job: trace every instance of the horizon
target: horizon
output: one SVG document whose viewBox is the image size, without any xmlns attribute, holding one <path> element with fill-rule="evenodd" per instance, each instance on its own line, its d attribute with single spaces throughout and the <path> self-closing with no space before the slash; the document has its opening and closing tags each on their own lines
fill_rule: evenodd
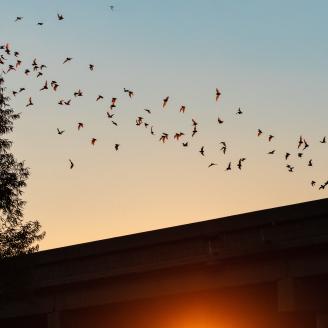
<svg viewBox="0 0 328 328">
<path fill-rule="evenodd" d="M 47 235 L 40 245 L 40 250 L 49 249 L 218 218 L 326 198 L 328 190 L 317 190 L 327 179 L 328 145 L 319 142 L 328 134 L 326 123 L 328 118 L 326 93 L 327 77 L 326 53 L 328 49 L 325 14 L 328 4 L 317 0 L 316 5 L 301 1 L 266 3 L 254 0 L 249 3 L 207 0 L 200 5 L 194 1 L 186 3 L 167 2 L 127 1 L 110 4 L 101 0 L 97 4 L 56 1 L 47 4 L 39 0 L 31 0 L 28 4 L 24 1 L 6 2 L 1 6 L 6 18 L 2 22 L 0 44 L 9 43 L 13 50 L 18 50 L 23 63 L 19 70 L 3 75 L 8 92 L 26 86 L 26 92 L 11 98 L 10 105 L 23 116 L 15 124 L 14 133 L 8 137 L 14 141 L 13 152 L 18 160 L 24 160 L 31 172 L 23 197 L 27 202 L 24 215 L 27 220 L 38 219 Z M 30 67 L 34 58 L 47 66 L 42 77 L 24 76 L 24 69 Z M 39 91 L 46 81 L 56 80 L 59 84 L 58 91 Z M 300 136 L 309 143 L 310 148 L 302 151 L 297 148 Z M 198 122 L 198 133 L 191 138 L 192 118 Z M 148 128 L 135 125 L 138 116 L 150 124 Z M 73 100 L 70 106 L 59 106 L 58 99 Z M 185 134 L 179 142 L 172 138 L 179 130 Z M 169 141 L 164 143 L 158 139 L 165 132 L 169 133 Z M 25 108 L 29 95 L 34 100 L 33 108 Z M 117 98 L 117 107 L 109 111 L 112 97 Z M 107 111 L 114 114 L 115 127 L 106 115 Z M 239 159 L 246 158 L 240 171 L 236 166 Z M 222 141 L 227 143 L 227 154 L 220 150 Z M 124 91 L 124 87 L 135 92 L 131 99 Z M 79 89 L 83 91 L 83 98 L 72 96 Z M 285 161 L 285 152 L 291 152 L 291 160 Z M 295 172 L 288 172 L 286 163 L 295 168 Z M 169 101 L 163 110 L 162 101 L 168 96 Z M 77 122 L 83 122 L 85 126 L 78 131 Z M 178 111 L 182 105 L 186 106 L 185 114 Z M 63 14 L 64 20 L 57 20 L 57 13 Z M 72 61 L 62 64 L 66 57 L 72 57 Z M 204 145 L 205 157 L 198 153 Z M 70 170 L 69 158 L 74 162 L 74 168 Z M 215 100 L 217 87 L 222 94 Z M 14 22 L 17 16 L 23 16 L 22 21 Z M 89 64 L 95 64 L 93 72 L 88 68 Z M 59 136 L 56 128 L 66 131 Z M 155 137 L 149 133 L 153 124 Z M 313 168 L 306 165 L 313 158 Z M 225 171 L 231 161 L 232 171 Z M 267 140 L 270 134 L 275 135 L 271 142 Z M 89 142 L 93 138 L 97 139 L 94 146 Z M 257 136 L 258 129 L 263 130 L 263 135 Z M 225 122 L 218 125 L 218 116 Z M 115 143 L 120 145 L 118 151 L 114 150 Z M 189 141 L 188 148 L 180 144 Z M 316 180 L 315 189 L 309 184 Z M 96 101 L 98 95 L 105 99 Z M 236 114 L 239 107 L 243 114 Z M 273 156 L 267 153 L 276 150 Z M 209 168 L 210 163 L 218 164 Z"/>
</svg>

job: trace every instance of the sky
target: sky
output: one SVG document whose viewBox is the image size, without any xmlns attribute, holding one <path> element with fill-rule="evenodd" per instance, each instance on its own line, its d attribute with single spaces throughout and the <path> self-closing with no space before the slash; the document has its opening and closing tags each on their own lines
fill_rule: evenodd
<svg viewBox="0 0 328 328">
<path fill-rule="evenodd" d="M 242 213 L 327 197 L 328 188 L 318 191 L 319 186 L 327 180 L 328 145 L 319 142 L 328 132 L 326 124 L 328 120 L 327 102 L 328 70 L 327 60 L 328 44 L 326 13 L 328 9 L 327 1 L 227 1 L 151 1 L 1 0 L 0 45 L 8 42 L 13 50 L 18 50 L 23 64 L 17 71 L 4 75 L 8 92 L 25 86 L 26 90 L 10 100 L 13 108 L 22 114 L 11 137 L 14 141 L 13 151 L 19 160 L 24 160 L 31 173 L 24 195 L 26 220 L 39 219 L 47 235 L 39 248 L 47 249 Z M 47 66 L 42 77 L 24 76 L 24 69 L 30 67 L 34 58 Z M 119 124 L 116 128 L 106 116 L 112 97 L 117 97 L 114 120 Z M 300 135 L 311 145 L 300 159 L 297 155 L 297 145 Z M 60 85 L 56 93 L 51 90 L 39 92 L 45 81 L 56 80 Z M 141 116 L 150 124 L 148 128 L 135 126 L 136 116 Z M 191 138 L 192 118 L 198 122 L 198 133 Z M 58 106 L 57 101 L 72 98 L 72 106 Z M 164 144 L 158 140 L 162 132 L 169 133 L 169 141 Z M 174 133 L 182 131 L 186 135 L 178 142 L 172 138 Z M 246 158 L 241 171 L 235 166 L 241 156 Z M 227 142 L 227 154 L 220 152 L 220 141 Z M 123 92 L 124 87 L 135 92 L 131 99 Z M 73 91 L 83 90 L 84 97 L 74 98 Z M 34 106 L 26 109 L 29 95 L 33 98 Z M 220 101 L 215 101 L 215 88 L 221 91 Z M 170 96 L 167 107 L 162 108 L 162 99 Z M 57 12 L 64 15 L 64 21 L 57 21 Z M 77 122 L 84 122 L 84 129 L 77 130 Z M 181 105 L 186 105 L 186 113 L 178 113 Z M 69 158 L 76 164 L 73 169 L 69 169 Z M 72 61 L 63 65 L 65 57 L 73 57 Z M 154 125 L 155 137 L 150 134 L 150 125 Z M 66 130 L 61 136 L 57 134 L 56 128 Z M 224 171 L 230 161 L 232 165 L 232 171 Z M 287 164 L 294 166 L 294 172 L 288 172 Z M 87 69 L 90 63 L 95 65 L 94 72 Z M 307 167 L 308 159 L 313 159 L 313 167 Z M 94 147 L 90 143 L 91 138 L 98 138 Z M 287 162 L 284 158 L 286 152 L 292 153 Z M 114 143 L 120 144 L 119 152 L 114 150 Z M 225 121 L 222 125 L 217 123 L 218 116 Z M 318 183 L 313 189 L 310 184 L 313 179 Z M 204 145 L 205 157 L 198 152 Z M 103 100 L 95 102 L 99 94 L 104 96 Z M 14 22 L 17 16 L 24 17 L 20 22 Z M 256 137 L 259 127 L 264 135 Z M 235 114 L 239 106 L 244 114 Z M 274 135 L 273 141 L 268 141 L 268 134 Z M 183 148 L 181 143 L 187 141 L 190 145 Z M 151 114 L 145 113 L 144 108 L 151 109 Z M 275 155 L 266 154 L 275 149 Z M 209 168 L 211 162 L 218 164 Z"/>
</svg>

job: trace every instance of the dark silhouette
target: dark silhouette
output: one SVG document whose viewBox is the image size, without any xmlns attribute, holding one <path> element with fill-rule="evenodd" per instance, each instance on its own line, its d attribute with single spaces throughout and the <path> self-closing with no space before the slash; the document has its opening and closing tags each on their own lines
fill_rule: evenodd
<svg viewBox="0 0 328 328">
<path fill-rule="evenodd" d="M 69 159 L 70 165 L 70 169 L 73 169 L 74 165 L 74 164 L 71 159 Z"/>
<path fill-rule="evenodd" d="M 162 107 L 164 108 L 166 105 L 169 99 L 169 96 L 167 96 L 167 97 L 163 99 L 163 103 Z"/>
<path fill-rule="evenodd" d="M 216 101 L 218 101 L 218 100 L 221 95 L 221 93 L 217 87 L 216 90 Z"/>
<path fill-rule="evenodd" d="M 218 122 L 219 124 L 223 124 L 224 122 L 222 119 L 221 120 L 219 116 L 218 118 Z"/>
<path fill-rule="evenodd" d="M 20 118 L 20 114 L 16 114 L 9 104 L 9 97 L 5 96 L 4 79 L 0 76 L 0 219 L 1 223 L 0 228 L 0 258 L 5 258 L 33 252 L 37 251 L 39 247 L 36 243 L 44 238 L 45 232 L 40 232 L 41 226 L 38 221 L 33 221 L 23 222 L 23 209 L 25 202 L 20 198 L 26 185 L 26 181 L 29 176 L 29 169 L 24 166 L 24 162 L 18 162 L 10 151 L 13 142 L 3 137 L 3 136 L 13 131 L 13 127 L 14 121 Z"/>
</svg>

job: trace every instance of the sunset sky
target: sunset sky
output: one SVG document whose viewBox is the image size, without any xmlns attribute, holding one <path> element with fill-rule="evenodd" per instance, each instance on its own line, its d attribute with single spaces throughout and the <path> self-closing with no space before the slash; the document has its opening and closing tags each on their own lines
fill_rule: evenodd
<svg viewBox="0 0 328 328">
<path fill-rule="evenodd" d="M 24 160 L 31 172 L 24 195 L 26 220 L 38 219 L 47 233 L 40 249 L 46 249 L 220 217 L 327 197 L 328 189 L 317 190 L 328 178 L 328 145 L 319 142 L 328 132 L 328 66 L 327 62 L 328 44 L 327 1 L 254 1 L 208 1 L 132 1 L 2 0 L 1 4 L 0 45 L 8 42 L 13 50 L 18 50 L 23 63 L 19 69 L 4 76 L 8 92 L 24 86 L 27 90 L 11 99 L 11 105 L 22 114 L 11 137 L 15 141 L 13 150 L 18 160 Z M 48 66 L 42 77 L 24 75 L 25 68 L 31 68 L 33 58 Z M 112 97 L 117 97 L 114 120 L 119 124 L 116 128 L 106 116 Z M 297 157 L 297 144 L 301 134 L 310 145 L 301 159 Z M 60 85 L 56 93 L 51 90 L 39 92 L 45 81 L 56 80 Z M 150 124 L 148 129 L 134 125 L 138 115 Z M 192 117 L 198 122 L 198 134 L 191 138 Z M 169 141 L 164 144 L 158 141 L 162 132 L 169 133 Z M 57 101 L 72 98 L 71 106 L 58 106 Z M 172 138 L 174 133 L 182 131 L 186 135 L 178 142 Z M 220 150 L 220 141 L 226 141 L 228 148 L 225 156 Z M 240 172 L 236 166 L 240 157 L 247 157 Z M 123 88 L 131 89 L 136 94 L 131 99 L 123 92 Z M 79 89 L 83 90 L 84 97 L 75 98 L 72 93 Z M 219 102 L 215 101 L 215 88 L 222 92 Z M 35 105 L 31 108 L 25 108 L 30 95 Z M 166 107 L 162 109 L 162 100 L 167 96 L 171 97 Z M 294 173 L 287 172 L 286 164 L 294 166 Z M 78 132 L 77 122 L 83 122 L 86 126 Z M 64 15 L 64 21 L 57 21 L 57 12 Z M 181 105 L 186 105 L 186 113 L 178 113 Z M 74 57 L 70 63 L 62 64 L 66 57 Z M 94 147 L 89 143 L 92 137 L 98 138 Z M 155 137 L 150 134 L 150 125 L 154 125 Z M 56 128 L 66 130 L 61 136 L 57 134 Z M 290 160 L 283 159 L 286 152 L 291 152 Z M 92 73 L 87 66 L 91 63 L 96 66 Z M 98 94 L 104 95 L 104 100 L 96 102 Z M 257 137 L 257 128 L 263 130 L 263 136 Z M 205 157 L 198 152 L 203 145 L 205 149 Z M 69 159 L 73 160 L 75 167 L 70 171 Z M 114 143 L 120 143 L 119 152 L 114 150 Z M 313 159 L 313 167 L 307 167 L 308 159 Z M 231 160 L 232 171 L 224 171 Z M 235 114 L 239 106 L 243 112 L 242 116 Z M 317 182 L 315 188 L 310 187 L 311 179 Z M 15 22 L 16 16 L 23 16 L 23 21 Z M 218 116 L 225 121 L 220 126 L 217 122 Z M 275 136 L 269 144 L 268 134 Z M 208 168 L 211 161 L 219 165 Z M 151 109 L 151 114 L 145 113 L 144 108 Z M 187 140 L 190 147 L 181 147 Z M 275 148 L 275 155 L 266 154 Z M 36 26 L 39 21 L 44 22 L 44 26 Z"/>
</svg>

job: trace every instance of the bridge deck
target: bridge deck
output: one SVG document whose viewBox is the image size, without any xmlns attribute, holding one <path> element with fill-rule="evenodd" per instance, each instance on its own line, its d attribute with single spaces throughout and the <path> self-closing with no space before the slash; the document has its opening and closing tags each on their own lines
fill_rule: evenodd
<svg viewBox="0 0 328 328">
<path fill-rule="evenodd" d="M 0 265 L 0 273 L 4 276 L 10 272 L 11 279 L 2 281 L 2 288 L 12 295 L 10 301 L 0 302 L 0 317 L 5 318 L 36 315 L 48 315 L 55 313 L 68 313 L 81 310 L 132 302 L 169 297 L 183 297 L 188 294 L 209 292 L 226 293 L 227 289 L 258 288 L 273 288 L 277 313 L 307 312 L 320 313 L 328 306 L 325 295 L 328 291 L 328 263 L 327 259 L 328 239 L 328 199 L 265 210 L 131 235 L 44 251 L 5 262 Z M 15 277 L 15 285 L 11 294 L 10 280 Z"/>
</svg>

